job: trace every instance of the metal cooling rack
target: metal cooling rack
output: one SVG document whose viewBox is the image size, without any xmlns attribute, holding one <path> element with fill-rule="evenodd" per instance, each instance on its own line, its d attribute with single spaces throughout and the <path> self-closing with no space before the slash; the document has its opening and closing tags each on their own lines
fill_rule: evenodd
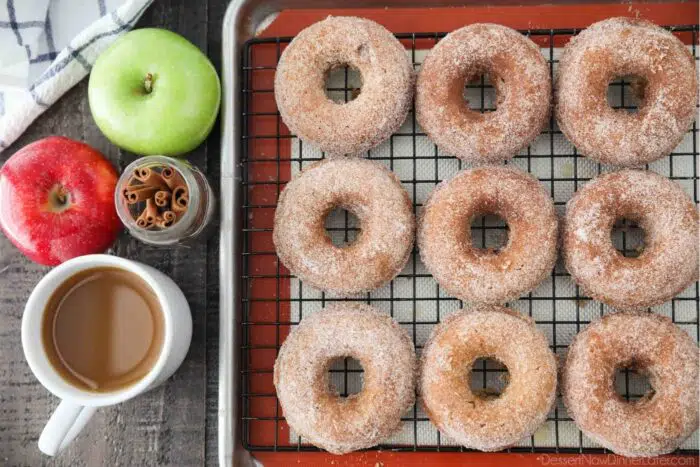
<svg viewBox="0 0 700 467">
<path fill-rule="evenodd" d="M 243 84 L 242 101 L 243 117 L 242 166 L 243 232 L 241 401 L 244 447 L 252 451 L 312 451 L 317 449 L 289 432 L 272 385 L 272 366 L 277 352 L 291 326 L 295 325 L 311 305 L 322 306 L 334 300 L 321 293 L 310 298 L 301 291 L 303 284 L 296 282 L 297 291 L 292 295 L 288 290 L 295 279 L 277 260 L 271 240 L 272 218 L 278 195 L 292 175 L 324 155 L 314 153 L 286 129 L 274 104 L 272 81 L 277 61 L 291 38 L 251 39 L 244 48 L 242 74 Z M 607 307 L 582 296 L 577 285 L 561 286 L 571 280 L 559 262 L 543 292 L 541 287 L 509 305 L 530 315 L 549 336 L 552 350 L 562 357 L 568 343 L 560 331 L 567 328 L 568 336 L 573 335 L 589 322 L 608 311 Z M 549 175 L 538 177 L 550 190 L 560 214 L 566 202 L 560 195 L 560 186 L 567 186 L 572 193 L 593 176 L 612 169 L 587 161 L 573 149 L 562 152 L 555 143 L 562 136 L 553 118 L 540 136 L 540 150 L 544 141 L 545 152 L 529 146 L 509 162 L 536 174 L 543 166 Z M 412 315 L 397 320 L 416 340 L 417 328 L 434 326 L 441 318 L 440 310 L 461 308 L 462 303 L 441 293 L 436 283 L 434 298 L 418 296 L 416 282 L 431 277 L 420 268 L 416 250 L 408 267 L 388 287 L 390 297 L 377 298 L 371 293 L 357 299 L 376 306 L 380 303 L 394 318 L 399 305 L 413 307 Z M 411 112 L 406 125 L 389 139 L 387 152 L 368 151 L 367 157 L 384 163 L 393 169 L 401 161 L 412 163 L 412 176 L 401 180 L 415 202 L 420 192 L 440 182 L 439 161 L 454 158 L 435 149 L 429 158 L 417 151 L 417 140 L 423 137 Z M 535 435 L 509 451 L 520 452 L 564 452 L 589 453 L 606 452 L 578 432 L 578 440 L 564 442 L 560 433 L 574 428 L 559 397 L 547 421 L 552 436 L 542 440 Z M 684 185 L 697 205 L 699 198 L 697 124 L 693 124 L 685 143 L 659 164 L 646 166 Z M 404 429 L 410 435 L 399 443 L 382 445 L 377 448 L 401 451 L 463 451 L 462 447 L 453 445 L 434 429 L 434 441 L 424 442 L 425 428 L 430 420 L 415 406 L 403 419 Z M 700 286 L 696 283 L 676 298 L 653 311 L 667 315 L 697 339 L 700 335 Z M 553 75 L 557 62 L 555 47 L 561 47 L 577 30 L 552 29 L 523 32 L 541 46 Z M 344 397 L 360 388 L 362 369 L 356 362 L 346 359 L 331 366 L 331 380 Z M 508 229 L 499 219 L 488 216 L 472 224 L 472 240 L 481 247 L 498 247 Z M 481 359 L 472 370 L 472 387 L 502 390 L 504 368 Z M 638 256 L 642 233 L 636 226 L 623 221 L 614 228 L 613 242 L 625 256 Z M 483 76 L 479 82 L 467 84 L 465 92 L 471 107 L 482 112 L 494 109 L 495 92 Z M 629 369 L 618 372 L 615 384 L 620 394 L 630 401 L 640 397 L 650 388 L 641 377 Z M 411 56 L 416 70 L 421 49 L 430 49 L 445 33 L 429 34 L 397 34 Z M 358 230 L 353 218 L 344 211 L 326 225 L 335 242 L 350 242 Z M 341 84 L 328 87 L 328 97 L 348 101 L 356 90 L 352 73 L 346 67 L 340 78 Z M 610 84 L 619 88 L 613 107 L 635 111 L 630 82 L 623 79 Z M 693 55 L 697 61 L 698 25 L 669 27 L 690 41 Z M 415 308 L 427 301 L 435 302 L 436 320 L 417 320 Z M 395 297 L 396 280 L 410 281 L 411 296 Z M 418 161 L 432 159 L 435 169 L 429 173 L 417 168 Z M 571 174 L 556 170 L 563 162 L 572 163 Z M 697 454 L 696 444 L 689 448 L 678 452 Z M 583 173 L 582 162 L 595 167 Z M 411 144 L 396 144 L 405 137 Z M 543 306 L 549 311 L 537 312 Z M 418 353 L 423 345 L 416 343 Z M 416 201 L 414 210 L 422 204 Z"/>
</svg>

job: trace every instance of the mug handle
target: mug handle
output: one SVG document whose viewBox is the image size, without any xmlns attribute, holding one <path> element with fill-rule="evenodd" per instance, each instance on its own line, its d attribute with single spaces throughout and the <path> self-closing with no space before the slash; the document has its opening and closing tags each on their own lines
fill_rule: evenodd
<svg viewBox="0 0 700 467">
<path fill-rule="evenodd" d="M 44 453 L 50 456 L 54 456 L 61 452 L 79 433 L 91 418 L 97 408 L 82 406 L 69 401 L 63 400 L 59 405 L 52 415 L 41 433 L 38 443 L 39 449 Z"/>
</svg>

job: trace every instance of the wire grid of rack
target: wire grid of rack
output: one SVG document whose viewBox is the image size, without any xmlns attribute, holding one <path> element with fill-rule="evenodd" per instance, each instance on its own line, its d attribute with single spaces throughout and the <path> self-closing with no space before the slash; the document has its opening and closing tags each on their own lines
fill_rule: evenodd
<svg viewBox="0 0 700 467">
<path fill-rule="evenodd" d="M 323 306 L 334 299 L 322 293 L 307 299 L 299 289 L 290 294 L 290 287 L 303 288 L 277 259 L 271 239 L 272 223 L 277 197 L 287 181 L 307 164 L 323 157 L 289 133 L 275 107 L 272 82 L 277 61 L 291 37 L 249 40 L 243 51 L 243 103 L 242 179 L 243 221 L 242 297 L 241 408 L 244 447 L 249 450 L 288 451 L 317 450 L 289 431 L 274 392 L 272 370 L 277 351 L 291 327 L 298 323 L 308 305 Z M 544 293 L 534 291 L 509 305 L 533 317 L 539 327 L 547 331 L 553 351 L 563 357 L 568 342 L 563 342 L 557 329 L 568 328 L 573 335 L 593 319 L 610 309 L 583 296 L 578 286 L 562 287 L 561 283 L 571 278 L 558 262 Z M 509 162 L 533 173 L 540 173 L 540 181 L 551 190 L 558 212 L 562 212 L 567 199 L 557 196 L 557 184 L 566 184 L 572 193 L 593 176 L 612 169 L 587 161 L 573 148 L 563 152 L 556 147 L 555 139 L 563 137 L 553 118 L 539 137 L 546 150 L 540 152 L 529 146 Z M 376 305 L 380 303 L 412 334 L 418 353 L 423 345 L 416 342 L 417 328 L 427 326 L 429 331 L 442 317 L 440 308 L 461 308 L 462 303 L 441 293 L 436 282 L 434 297 L 417 297 L 416 281 L 431 277 L 421 267 L 415 249 L 410 264 L 389 286 L 389 298 L 378 299 L 371 294 L 353 299 Z M 412 163 L 411 175 L 401 181 L 412 196 L 416 211 L 422 206 L 417 193 L 442 181 L 438 165 L 440 161 L 455 159 L 435 148 L 428 157 L 417 150 L 417 138 L 424 138 L 411 111 L 404 127 L 391 137 L 385 152 L 369 151 L 367 157 L 384 163 L 394 170 L 400 160 Z M 534 436 L 509 450 L 517 452 L 570 452 L 587 453 L 606 452 L 578 432 L 559 397 L 546 422 L 552 428 L 546 440 Z M 646 166 L 684 185 L 697 205 L 699 201 L 697 124 L 693 124 L 684 143 L 659 165 Z M 460 451 L 465 449 L 448 441 L 433 427 L 435 434 L 427 443 L 419 426 L 431 423 L 418 406 L 402 419 L 409 437 L 377 448 L 401 451 Z M 700 286 L 696 283 L 671 302 L 653 310 L 669 316 L 696 339 L 700 339 Z M 541 46 L 553 76 L 558 59 L 554 51 L 579 31 L 548 29 L 523 32 Z M 347 357 L 331 366 L 331 381 L 343 397 L 357 391 L 361 384 L 361 367 Z M 486 216 L 472 224 L 472 240 L 480 247 L 495 248 L 502 244 L 508 227 L 497 218 Z M 503 367 L 491 361 L 479 360 L 472 370 L 472 388 L 500 391 L 506 383 Z M 626 256 L 637 256 L 644 234 L 634 225 L 621 221 L 613 231 L 613 243 Z M 473 109 L 483 112 L 494 110 L 495 91 L 482 76 L 479 82 L 466 84 L 465 96 Z M 615 383 L 619 393 L 629 401 L 642 397 L 650 386 L 634 370 L 619 370 Z M 418 69 L 420 50 L 428 50 L 446 34 L 397 34 Z M 359 228 L 345 211 L 326 224 L 335 243 L 352 241 Z M 328 95 L 335 100 L 351 100 L 359 85 L 346 67 L 338 84 L 329 86 Z M 613 107 L 634 111 L 636 107 L 630 80 L 621 79 L 611 84 L 611 88 L 619 87 Z M 669 27 L 686 39 L 697 62 L 698 25 Z M 434 302 L 436 311 L 434 320 L 418 321 L 415 309 L 427 300 Z M 410 281 L 409 296 L 395 297 L 396 280 Z M 426 158 L 433 159 L 435 168 L 429 174 L 417 169 L 417 160 Z M 566 430 L 576 429 L 578 440 L 563 442 L 559 434 Z M 697 453 L 697 439 L 682 446 L 681 453 Z M 395 314 L 399 303 L 414 311 L 399 318 Z M 556 169 L 564 162 L 571 163 L 571 172 L 565 173 Z M 594 172 L 581 173 L 582 161 L 592 165 Z M 535 311 L 545 303 L 548 317 Z M 546 177 L 535 166 L 548 168 Z M 410 144 L 397 144 L 404 137 Z"/>
</svg>

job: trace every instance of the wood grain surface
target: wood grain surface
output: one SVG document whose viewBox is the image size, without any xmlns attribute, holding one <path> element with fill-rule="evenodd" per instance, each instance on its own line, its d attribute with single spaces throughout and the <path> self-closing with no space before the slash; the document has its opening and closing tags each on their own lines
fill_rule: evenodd
<svg viewBox="0 0 700 467">
<path fill-rule="evenodd" d="M 37 448 L 38 435 L 59 401 L 37 382 L 24 359 L 20 339 L 20 325 L 24 304 L 33 287 L 49 269 L 30 262 L 0 234 L 0 466 L 142 466 L 159 465 L 192 466 L 217 463 L 216 428 L 218 309 L 218 239 L 216 235 L 191 245 L 167 249 L 146 246 L 123 234 L 112 253 L 151 265 L 173 278 L 185 293 L 191 307 L 194 323 L 192 344 L 185 362 L 172 378 L 160 387 L 123 404 L 99 410 L 79 437 L 68 449 L 55 458 L 44 456 Z M 90 114 L 87 97 L 87 80 L 84 80 L 38 119 L 13 146 L 0 155 L 0 164 L 23 145 L 50 135 L 61 135 L 84 141 L 101 151 L 120 169 L 135 159 L 133 155 L 120 150 L 108 142 L 95 125 Z M 227 1 L 154 0 L 137 27 L 162 27 L 179 33 L 202 49 L 220 71 L 221 25 Z M 217 125 L 206 143 L 195 150 L 188 159 L 206 173 L 218 194 L 219 162 L 219 129 Z"/>
</svg>

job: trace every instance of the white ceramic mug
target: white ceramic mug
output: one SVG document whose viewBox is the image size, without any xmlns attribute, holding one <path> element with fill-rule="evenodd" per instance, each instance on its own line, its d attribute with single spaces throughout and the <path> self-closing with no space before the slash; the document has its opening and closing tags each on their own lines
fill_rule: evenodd
<svg viewBox="0 0 700 467">
<path fill-rule="evenodd" d="M 126 259 L 108 255 L 88 255 L 72 259 L 56 267 L 40 280 L 27 301 L 22 320 L 22 344 L 25 356 L 33 373 L 44 387 L 62 400 L 45 427 L 38 441 L 40 451 L 52 456 L 64 449 L 81 431 L 98 407 L 113 405 L 130 399 L 161 384 L 174 373 L 184 359 L 190 345 L 192 332 L 192 320 L 189 306 L 182 291 L 168 276 L 149 266 Z M 50 363 L 42 343 L 42 320 L 47 302 L 58 286 L 80 271 L 100 267 L 115 267 L 136 274 L 150 286 L 158 298 L 164 317 L 164 339 L 160 354 L 155 364 L 143 378 L 131 386 L 110 393 L 95 393 L 78 388 L 65 381 Z"/>
</svg>

